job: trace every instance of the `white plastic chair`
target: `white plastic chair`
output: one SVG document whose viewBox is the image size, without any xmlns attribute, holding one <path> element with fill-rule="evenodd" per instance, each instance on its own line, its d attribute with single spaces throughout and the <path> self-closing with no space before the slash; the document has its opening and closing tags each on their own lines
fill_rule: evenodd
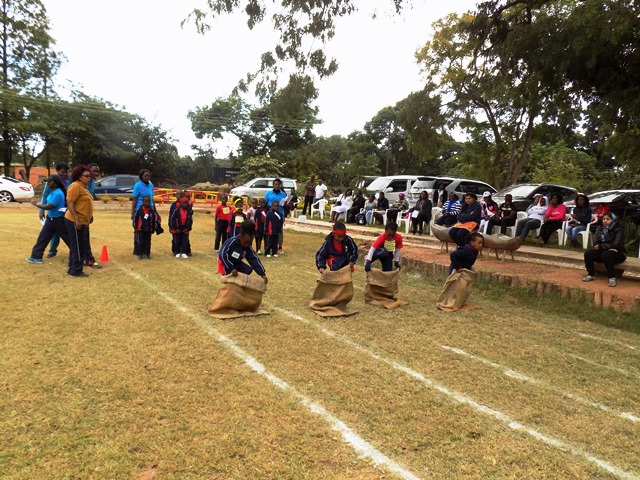
<svg viewBox="0 0 640 480">
<path fill-rule="evenodd" d="M 442 210 L 442 208 L 438 207 L 433 207 L 432 209 L 432 213 L 431 220 L 429 224 L 429 231 L 432 236 L 433 234 L 433 229 L 431 228 L 435 223 L 438 217 L 441 216 Z"/>
<path fill-rule="evenodd" d="M 515 237 L 518 221 L 527 218 L 527 213 L 523 211 L 518 211 L 517 214 L 516 223 L 512 226 L 506 228 L 507 233 L 511 238 Z"/>
<path fill-rule="evenodd" d="M 592 215 L 591 221 L 590 222 L 587 226 L 586 230 L 582 231 L 578 233 L 578 237 L 582 237 L 582 248 L 586 250 L 588 248 L 589 244 L 589 238 L 591 234 L 591 232 L 590 228 L 593 224 L 597 223 L 598 219 L 597 215 Z"/>
<path fill-rule="evenodd" d="M 568 213 L 567 213 L 561 227 L 557 232 L 558 238 L 558 244 L 559 246 L 563 246 L 567 237 L 566 233 L 566 229 L 570 220 L 572 220 L 572 216 Z"/>
<path fill-rule="evenodd" d="M 405 212 L 399 212 L 398 214 L 398 218 L 397 222 L 398 224 L 398 228 L 401 229 L 402 227 L 403 221 L 405 224 L 405 232 L 407 235 L 409 234 L 410 226 L 412 222 L 412 218 L 410 213 L 407 211 L 403 211 Z"/>
<path fill-rule="evenodd" d="M 325 207 L 328 202 L 326 199 L 320 199 L 311 205 L 311 210 L 310 217 L 312 220 L 315 211 L 316 212 L 317 212 L 320 219 L 324 218 Z"/>
</svg>

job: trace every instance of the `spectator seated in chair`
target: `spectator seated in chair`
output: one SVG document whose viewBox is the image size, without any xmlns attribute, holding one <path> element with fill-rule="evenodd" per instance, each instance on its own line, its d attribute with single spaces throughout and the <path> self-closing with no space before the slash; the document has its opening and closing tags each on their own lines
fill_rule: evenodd
<svg viewBox="0 0 640 480">
<path fill-rule="evenodd" d="M 442 213 L 440 217 L 436 220 L 436 224 L 443 226 L 449 227 L 455 224 L 458 220 L 458 215 L 460 212 L 462 207 L 460 203 L 456 194 L 452 192 L 449 196 L 449 200 L 445 203 L 442 209 Z"/>
</svg>

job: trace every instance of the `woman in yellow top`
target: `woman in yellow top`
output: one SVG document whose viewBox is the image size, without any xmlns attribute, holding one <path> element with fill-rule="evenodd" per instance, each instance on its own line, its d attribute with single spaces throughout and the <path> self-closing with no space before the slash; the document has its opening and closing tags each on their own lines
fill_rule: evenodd
<svg viewBox="0 0 640 480">
<path fill-rule="evenodd" d="M 65 215 L 65 222 L 69 237 L 69 246 L 70 250 L 67 275 L 73 277 L 88 277 L 88 274 L 83 272 L 83 267 L 82 260 L 85 256 L 85 248 L 87 243 L 88 225 L 93 222 L 93 198 L 87 187 L 91 180 L 91 174 L 89 169 L 84 165 L 79 165 L 71 172 L 71 179 L 72 183 L 67 190 L 67 211 Z"/>
</svg>

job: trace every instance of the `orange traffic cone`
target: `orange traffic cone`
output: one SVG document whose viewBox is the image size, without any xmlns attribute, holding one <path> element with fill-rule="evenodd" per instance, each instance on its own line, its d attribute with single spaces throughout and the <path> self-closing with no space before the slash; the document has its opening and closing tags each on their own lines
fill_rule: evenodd
<svg viewBox="0 0 640 480">
<path fill-rule="evenodd" d="M 103 245 L 102 250 L 99 261 L 100 263 L 104 263 L 109 262 L 109 259 L 106 245 Z"/>
</svg>

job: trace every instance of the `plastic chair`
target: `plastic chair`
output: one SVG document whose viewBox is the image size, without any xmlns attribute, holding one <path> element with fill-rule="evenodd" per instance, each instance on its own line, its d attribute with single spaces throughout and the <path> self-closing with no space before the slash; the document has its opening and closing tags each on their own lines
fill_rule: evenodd
<svg viewBox="0 0 640 480">
<path fill-rule="evenodd" d="M 314 213 L 314 212 L 318 212 L 318 215 L 320 219 L 324 218 L 325 207 L 328 202 L 326 199 L 320 199 L 311 205 L 311 210 L 310 217 L 312 220 Z"/>
<path fill-rule="evenodd" d="M 566 228 L 568 224 L 572 219 L 571 215 L 567 213 L 561 227 L 557 232 L 558 240 L 558 244 L 559 246 L 563 246 L 567 237 L 566 232 Z"/>
<path fill-rule="evenodd" d="M 508 235 L 512 238 L 514 238 L 516 232 L 518 221 L 527 218 L 527 213 L 522 211 L 518 211 L 517 214 L 516 223 L 512 226 L 506 228 L 507 232 L 507 236 Z"/>
<path fill-rule="evenodd" d="M 433 229 L 431 228 L 435 223 L 435 222 L 440 215 L 441 217 L 442 209 L 443 208 L 437 207 L 433 207 L 432 209 L 432 213 L 431 220 L 429 224 L 429 231 L 432 236 L 433 234 Z"/>
<path fill-rule="evenodd" d="M 407 211 L 403 211 L 405 212 L 399 212 L 398 215 L 398 221 L 397 221 L 399 229 L 403 228 L 402 227 L 403 221 L 405 224 L 405 232 L 408 236 L 412 220 L 411 214 Z"/>
<path fill-rule="evenodd" d="M 586 250 L 588 248 L 589 244 L 589 238 L 591 234 L 591 228 L 590 230 L 591 225 L 592 225 L 598 222 L 598 216 L 593 214 L 590 222 L 587 226 L 586 230 L 582 231 L 578 233 L 578 237 L 582 237 L 582 248 Z"/>
</svg>

